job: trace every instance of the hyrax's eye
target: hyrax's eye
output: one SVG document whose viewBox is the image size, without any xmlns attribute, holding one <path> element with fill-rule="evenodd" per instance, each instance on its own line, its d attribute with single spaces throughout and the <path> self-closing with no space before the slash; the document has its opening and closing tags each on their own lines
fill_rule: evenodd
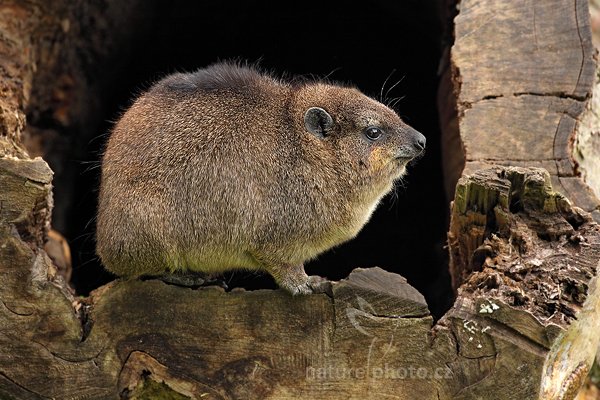
<svg viewBox="0 0 600 400">
<path fill-rule="evenodd" d="M 369 140 L 374 141 L 378 139 L 382 136 L 384 132 L 379 128 L 371 126 L 372 127 L 367 127 L 364 132 L 365 135 Z"/>
</svg>

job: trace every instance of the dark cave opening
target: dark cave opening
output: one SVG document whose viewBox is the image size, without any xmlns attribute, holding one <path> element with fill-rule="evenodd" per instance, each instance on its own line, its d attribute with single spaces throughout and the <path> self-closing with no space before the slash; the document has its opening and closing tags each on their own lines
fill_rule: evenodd
<svg viewBox="0 0 600 400">
<path fill-rule="evenodd" d="M 113 279 L 102 267 L 95 254 L 94 225 L 99 169 L 89 167 L 98 163 L 106 135 L 114 121 L 135 95 L 165 75 L 177 71 L 192 71 L 219 60 L 234 59 L 257 61 L 266 69 L 293 75 L 329 76 L 332 81 L 350 82 L 368 95 L 377 98 L 382 90 L 390 98 L 404 96 L 394 107 L 404 120 L 427 136 L 427 154 L 410 168 L 403 186 L 386 198 L 357 238 L 320 256 L 306 266 L 307 273 L 321 275 L 336 280 L 346 277 L 353 268 L 377 266 L 402 275 L 426 297 L 434 316 L 447 309 L 452 299 L 445 249 L 448 204 L 445 197 L 441 163 L 440 134 L 436 104 L 438 79 L 437 70 L 441 54 L 442 26 L 438 1 L 407 0 L 402 2 L 374 1 L 368 5 L 343 2 L 304 2 L 301 6 L 254 1 L 234 3 L 222 2 L 195 2 L 158 0 L 147 13 L 147 28 L 132 45 L 110 82 L 102 89 L 103 121 L 94 129 L 76 133 L 84 136 L 78 141 L 82 156 L 68 160 L 71 170 L 72 202 L 65 215 L 64 233 L 71 246 L 73 257 L 72 286 L 82 295 Z M 276 287 L 270 277 L 241 271 L 225 275 L 230 287 L 242 286 L 251 289 Z"/>
</svg>

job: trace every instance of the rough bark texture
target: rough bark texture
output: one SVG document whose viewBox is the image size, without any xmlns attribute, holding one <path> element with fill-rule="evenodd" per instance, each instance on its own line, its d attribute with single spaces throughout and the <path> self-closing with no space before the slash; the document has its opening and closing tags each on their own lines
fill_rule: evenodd
<svg viewBox="0 0 600 400">
<path fill-rule="evenodd" d="M 23 148 L 24 113 L 35 92 L 44 105 L 43 94 L 34 87 L 48 63 L 40 63 L 48 33 L 74 29 L 75 22 L 64 23 L 63 12 L 87 15 L 84 6 L 46 8 L 36 2 L 3 2 L 0 6 L 0 188 L 0 399 L 200 398 L 205 399 L 382 399 L 573 399 L 592 363 L 599 336 L 597 271 L 600 261 L 600 229 L 589 213 L 578 208 L 552 189 L 552 185 L 588 211 L 597 211 L 597 199 L 584 189 L 569 151 L 575 129 L 590 96 L 594 69 L 586 2 L 577 1 L 566 12 L 559 1 L 502 2 L 462 0 L 456 21 L 456 37 L 440 94 L 446 141 L 448 189 L 458 182 L 449 231 L 450 266 L 457 297 L 453 307 L 435 325 L 422 296 L 401 277 L 379 269 L 355 270 L 346 280 L 332 283 L 331 294 L 291 297 L 281 291 L 223 291 L 217 288 L 189 289 L 154 281 L 117 281 L 98 289 L 89 298 L 74 298 L 43 249 L 52 205 L 52 172 L 42 159 L 30 159 Z M 481 170 L 492 163 L 541 167 L 549 169 L 503 167 Z M 93 12 L 115 22 L 111 7 Z M 472 174 L 461 176 L 462 162 Z M 67 45 L 58 37 L 56 51 Z"/>
<path fill-rule="evenodd" d="M 592 18 L 590 22 L 587 0 L 569 2 L 556 1 L 538 2 L 503 2 L 500 8 L 491 6 L 491 2 L 461 1 L 459 13 L 450 8 L 449 19 L 458 13 L 453 34 L 448 40 L 449 48 L 439 93 L 443 138 L 447 193 L 453 198 L 455 183 L 462 173 L 466 174 L 493 164 L 543 167 L 549 171 L 556 190 L 566 195 L 577 205 L 590 212 L 596 221 L 600 220 L 598 145 L 598 87 L 596 67 L 596 55 L 589 26 L 591 22 L 595 40 L 598 30 L 598 1 L 591 0 Z M 459 285 L 462 278 L 454 272 L 454 284 Z"/>
<path fill-rule="evenodd" d="M 600 94 L 600 71 L 597 71 L 592 94 L 592 97 L 588 103 L 578 125 L 576 139 L 574 145 L 574 157 L 578 165 L 578 170 L 581 174 L 582 179 L 584 180 L 594 193 L 596 197 L 600 197 Z M 594 213 L 599 213 L 597 209 Z"/>
<path fill-rule="evenodd" d="M 75 187 L 77 170 L 72 166 L 72 160 L 87 160 L 91 157 L 87 153 L 90 141 L 99 140 L 93 136 L 104 123 L 106 100 L 106 88 L 115 84 L 115 75 L 121 73 L 134 40 L 146 32 L 151 18 L 150 14 L 155 0 L 110 1 L 103 0 L 94 2 L 44 1 L 23 2 L 15 1 L 3 2 L 6 8 L 17 10 L 28 17 L 33 29 L 29 37 L 32 56 L 21 65 L 25 68 L 32 68 L 35 72 L 27 76 L 28 81 L 24 86 L 25 99 L 20 110 L 27 113 L 27 125 L 23 128 L 22 141 L 30 156 L 43 156 L 53 169 L 56 204 L 53 211 L 53 228 L 61 232 L 67 232 L 69 213 L 81 196 Z"/>
</svg>

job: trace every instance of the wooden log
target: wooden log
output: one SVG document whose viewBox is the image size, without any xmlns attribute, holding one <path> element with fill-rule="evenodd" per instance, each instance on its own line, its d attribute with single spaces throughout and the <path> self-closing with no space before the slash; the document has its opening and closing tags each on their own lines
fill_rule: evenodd
<svg viewBox="0 0 600 400">
<path fill-rule="evenodd" d="M 448 56 L 440 86 L 439 107 L 445 117 L 441 119 L 446 160 L 444 164 L 448 197 L 454 197 L 454 185 L 462 175 L 495 165 L 531 166 L 544 168 L 550 172 L 553 185 L 576 205 L 590 212 L 596 221 L 600 221 L 598 153 L 598 134 L 600 127 L 597 116 L 599 101 L 595 54 L 592 42 L 586 1 L 574 1 L 572 8 L 559 1 L 535 2 L 505 2 L 499 7 L 491 7 L 491 2 L 463 2 L 455 20 L 452 48 L 448 48 Z"/>
<path fill-rule="evenodd" d="M 549 175 L 545 171 L 513 168 L 486 170 L 460 180 L 453 213 L 450 240 L 453 274 L 465 280 L 452 309 L 435 326 L 422 296 L 401 277 L 379 269 L 355 270 L 346 280 L 332 283 L 331 294 L 292 297 L 280 290 L 238 291 L 227 293 L 217 288 L 191 289 L 168 285 L 160 281 L 118 281 L 96 290 L 89 299 L 72 299 L 41 249 L 31 247 L 13 221 L 30 225 L 47 214 L 50 173 L 43 162 L 1 161 L 0 176 L 10 190 L 2 194 L 0 273 L 5 284 L 0 288 L 0 348 L 0 396 L 22 398 L 139 398 L 160 393 L 207 399 L 386 398 L 464 399 L 481 397 L 493 390 L 496 399 L 566 398 L 578 388 L 593 359 L 598 338 L 597 298 L 597 270 L 600 260 L 600 229 L 585 212 L 571 207 L 565 198 L 551 190 Z"/>
<path fill-rule="evenodd" d="M 27 101 L 33 80 L 34 58 L 29 43 L 33 35 L 33 31 L 37 24 L 35 10 L 28 10 L 18 4 L 10 2 L 1 2 L 0 7 L 0 30 L 2 34 L 0 51 L 2 55 L 0 74 L 0 120 L 0 157 L 13 156 L 26 157 L 26 153 L 22 147 L 21 140 L 22 132 L 25 126 L 25 118 L 24 105 Z"/>
</svg>

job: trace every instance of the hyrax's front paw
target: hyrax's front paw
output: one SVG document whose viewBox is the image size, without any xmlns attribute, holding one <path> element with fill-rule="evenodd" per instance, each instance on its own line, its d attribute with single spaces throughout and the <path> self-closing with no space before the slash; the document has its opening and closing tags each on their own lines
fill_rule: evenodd
<svg viewBox="0 0 600 400">
<path fill-rule="evenodd" d="M 300 284 L 282 285 L 282 287 L 289 291 L 293 295 L 297 295 L 301 294 L 303 295 L 317 293 L 326 293 L 331 294 L 332 290 L 331 286 L 331 282 L 324 278 L 314 275 L 316 276 L 306 276 L 306 280 Z"/>
<path fill-rule="evenodd" d="M 293 295 L 304 295 L 311 294 L 312 290 L 308 283 L 304 283 L 304 284 L 299 285 L 288 288 L 285 288 Z"/>
<path fill-rule="evenodd" d="M 303 264 L 297 264 L 273 262 L 267 262 L 265 257 L 254 255 L 255 259 L 264 265 L 264 269 L 272 275 L 279 287 L 286 290 L 293 295 L 320 293 L 331 293 L 331 283 L 324 278 L 317 276 L 309 276 L 305 273 Z"/>
</svg>

